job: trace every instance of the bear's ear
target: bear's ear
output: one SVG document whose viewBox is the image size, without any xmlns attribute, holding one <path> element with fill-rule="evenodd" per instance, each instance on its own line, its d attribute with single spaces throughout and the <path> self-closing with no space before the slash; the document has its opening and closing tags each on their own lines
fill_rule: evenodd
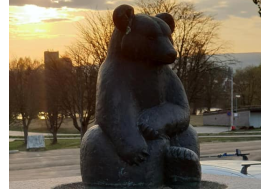
<svg viewBox="0 0 270 189">
<path fill-rule="evenodd" d="M 127 27 L 130 27 L 132 20 L 134 16 L 134 11 L 133 7 L 132 7 L 128 5 L 120 5 L 114 10 L 113 15 L 113 21 L 115 26 L 122 32 L 126 32 L 131 29 L 129 28 Z"/>
<path fill-rule="evenodd" d="M 175 27 L 175 23 L 173 18 L 170 14 L 166 13 L 162 13 L 158 14 L 155 16 L 161 19 L 166 22 L 169 26 L 171 30 L 172 34 L 174 31 Z"/>
</svg>

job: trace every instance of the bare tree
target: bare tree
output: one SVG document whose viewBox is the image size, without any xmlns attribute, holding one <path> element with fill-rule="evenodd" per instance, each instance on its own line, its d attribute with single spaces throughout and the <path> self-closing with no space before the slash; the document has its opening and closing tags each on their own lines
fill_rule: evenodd
<svg viewBox="0 0 270 189">
<path fill-rule="evenodd" d="M 45 115 L 46 121 L 46 125 L 49 132 L 52 133 L 53 137 L 52 144 L 56 144 L 57 142 L 57 133 L 63 122 L 64 117 L 66 114 L 66 110 L 63 103 L 66 94 L 64 93 L 66 92 L 64 82 L 69 78 L 68 74 L 72 69 L 71 65 L 69 61 L 65 61 L 65 59 L 53 59 L 45 63 L 45 75 L 44 73 L 45 78 L 44 79 L 46 91 L 45 97 L 46 101 L 46 111 Z"/>
<path fill-rule="evenodd" d="M 224 43 L 221 43 L 218 36 L 218 31 L 220 26 L 219 22 L 215 21 L 213 17 L 205 14 L 204 12 L 196 11 L 193 4 L 184 2 L 183 3 L 179 3 L 173 0 L 138 0 L 137 3 L 140 11 L 146 14 L 153 15 L 163 12 L 170 13 L 175 19 L 175 30 L 173 35 L 174 45 L 178 53 L 178 57 L 172 68 L 181 80 L 185 88 L 189 102 L 193 107 L 193 113 L 195 113 L 200 99 L 202 99 L 203 90 L 205 89 L 202 84 L 203 80 L 215 64 L 215 68 L 219 62 L 220 66 L 224 61 L 228 61 L 231 59 L 225 59 L 221 60 L 220 54 L 224 49 Z"/>
<path fill-rule="evenodd" d="M 178 11 L 181 10 L 181 4 L 178 3 L 174 0 L 137 0 L 136 3 L 138 12 L 140 12 L 149 15 L 154 15 L 165 12 L 171 14 L 176 20 L 178 17 Z"/>
<path fill-rule="evenodd" d="M 108 11 L 104 12 L 106 13 L 97 11 L 95 12 L 91 12 L 85 16 L 85 22 L 78 23 L 79 39 L 76 46 L 80 46 L 85 53 L 91 61 L 91 63 L 100 66 L 106 58 L 107 54 L 108 47 L 110 40 L 111 35 L 114 29 L 114 24 L 112 18 L 112 12 L 108 10 Z"/>
<path fill-rule="evenodd" d="M 56 144 L 57 142 L 57 135 L 58 131 L 62 124 L 63 123 L 64 115 L 62 111 L 57 108 L 59 107 L 52 106 L 51 105 L 49 109 L 48 107 L 47 113 L 45 115 L 45 119 L 47 128 L 49 132 L 53 135 L 52 144 Z"/>
<path fill-rule="evenodd" d="M 96 11 L 98 12 L 91 12 L 85 16 L 85 22 L 78 23 L 79 37 L 78 41 L 72 45 L 67 49 L 67 56 L 71 58 L 73 62 L 73 67 L 72 78 L 66 81 L 66 86 L 70 86 L 70 91 L 65 99 L 65 106 L 68 110 L 73 121 L 74 127 L 80 131 L 82 138 L 86 131 L 89 124 L 94 120 L 95 107 L 96 84 L 98 71 L 100 66 L 106 58 L 110 38 L 114 28 L 111 11 L 102 12 Z M 78 125 L 77 115 L 79 115 L 79 123 Z"/>
<path fill-rule="evenodd" d="M 24 141 L 27 145 L 28 130 L 32 120 L 37 117 L 39 111 L 40 99 L 39 93 L 40 79 L 39 74 L 40 76 L 41 67 L 40 62 L 35 60 L 33 61 L 29 58 L 20 58 L 17 60 L 12 60 L 9 65 L 9 89 L 10 103 L 11 107 L 10 116 L 15 120 L 17 116 L 21 116 L 21 118 L 24 134 Z"/>
<path fill-rule="evenodd" d="M 16 76 L 13 70 L 9 70 L 9 125 L 16 124 L 14 123 L 18 122 L 17 118 L 19 113 L 18 110 L 17 105 L 16 101 L 17 103 L 16 95 L 17 97 L 17 87 L 15 87 L 17 82 L 16 81 Z"/>
<path fill-rule="evenodd" d="M 178 53 L 178 57 L 172 68 L 173 68 L 183 83 L 185 87 L 190 104 L 193 104 L 194 113 L 198 105 L 202 98 L 204 87 L 202 84 L 204 76 L 213 68 L 213 64 L 223 63 L 219 57 L 219 53 L 221 53 L 225 44 L 220 42 L 217 34 L 220 24 L 220 23 L 214 20 L 214 18 L 199 11 L 196 11 L 192 3 L 179 3 L 173 0 L 136 0 L 138 12 L 153 15 L 163 12 L 170 13 L 175 18 L 176 28 L 173 35 L 175 47 Z M 111 34 L 112 34 L 114 27 L 111 10 L 105 13 L 99 12 L 90 12 L 86 17 L 86 22 L 78 24 L 79 36 L 78 42 L 68 48 L 68 54 L 77 65 L 83 65 L 85 62 L 100 66 L 106 57 Z M 77 85 L 77 98 L 83 95 L 82 84 Z M 84 111 L 77 106 L 75 110 L 82 115 Z M 74 121 L 75 128 L 79 129 L 78 124 Z M 77 73 L 82 72 L 78 67 Z M 77 100 L 77 103 L 83 100 Z M 83 121 L 81 121 L 81 125 L 83 125 Z"/>
<path fill-rule="evenodd" d="M 89 124 L 94 121 L 95 109 L 96 87 L 97 78 L 99 66 L 99 64 L 90 64 L 90 51 L 83 47 L 83 46 L 79 41 L 77 43 L 69 47 L 68 46 L 67 56 L 71 58 L 73 62 L 73 70 L 70 78 L 65 81 L 65 85 L 67 86 L 67 90 L 65 98 L 63 102 L 64 102 L 65 107 L 68 111 L 71 118 L 72 118 L 74 127 L 81 132 L 81 138 L 87 130 Z M 77 114 L 79 117 L 79 121 L 78 123 Z"/>
<path fill-rule="evenodd" d="M 215 66 L 214 64 L 213 69 L 208 70 L 208 74 L 206 74 L 203 81 L 204 91 L 202 102 L 203 100 L 204 104 L 203 104 L 207 109 L 209 112 L 211 108 L 215 106 L 217 107 L 221 107 L 224 100 L 226 101 L 230 91 L 228 89 L 226 93 L 227 86 L 225 81 L 228 76 L 228 72 L 226 67 L 220 67 L 219 65 Z"/>
<path fill-rule="evenodd" d="M 235 93 L 240 94 L 240 106 L 242 106 L 261 105 L 261 66 L 252 66 L 244 69 L 238 70 L 236 72 L 234 77 Z"/>
</svg>

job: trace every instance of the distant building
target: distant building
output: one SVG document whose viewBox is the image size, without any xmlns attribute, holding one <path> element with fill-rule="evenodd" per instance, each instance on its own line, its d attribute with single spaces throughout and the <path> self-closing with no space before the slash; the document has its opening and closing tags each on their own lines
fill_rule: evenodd
<svg viewBox="0 0 270 189">
<path fill-rule="evenodd" d="M 50 62 L 53 61 L 60 59 L 59 58 L 59 52 L 57 51 L 45 51 L 44 54 L 44 62 L 45 64 Z"/>
<path fill-rule="evenodd" d="M 239 109 L 238 108 L 237 113 L 234 113 L 234 126 L 240 127 L 244 126 L 249 127 L 260 128 L 261 126 L 261 107 L 249 107 L 251 108 Z M 226 126 L 230 126 L 230 111 L 228 110 L 219 110 L 221 111 L 208 112 L 204 112 L 203 117 L 203 124 L 207 126 L 207 125 Z"/>
<path fill-rule="evenodd" d="M 72 63 L 71 59 L 66 57 L 62 58 L 59 58 L 59 52 L 57 51 L 45 51 L 44 54 L 44 60 L 45 68 L 47 68 L 50 64 L 58 62 L 57 63 L 60 65 L 66 67 L 72 67 Z"/>
</svg>

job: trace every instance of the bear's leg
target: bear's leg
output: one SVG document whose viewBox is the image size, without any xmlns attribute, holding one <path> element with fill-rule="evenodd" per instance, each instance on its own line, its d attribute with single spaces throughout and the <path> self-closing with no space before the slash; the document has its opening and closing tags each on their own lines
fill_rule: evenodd
<svg viewBox="0 0 270 189">
<path fill-rule="evenodd" d="M 201 170 L 199 154 L 199 145 L 196 132 L 192 126 L 190 125 L 187 130 L 182 133 L 172 137 L 170 143 L 171 145 L 166 154 L 165 161 L 165 179 L 166 185 L 174 189 L 179 189 L 177 188 L 186 189 L 184 188 L 193 189 L 199 188 L 200 183 L 201 179 Z"/>
<path fill-rule="evenodd" d="M 140 189 L 150 188 L 155 189 L 164 184 L 164 159 L 165 153 L 169 147 L 170 140 L 162 139 L 147 141 L 149 157 L 138 166 L 132 166 L 123 161 L 118 155 L 115 150 L 115 148 L 108 138 L 104 133 L 99 126 L 96 125 L 88 129 L 88 130 L 85 134 L 81 143 L 81 168 L 82 180 L 87 188 L 92 189 L 126 188 L 124 187 Z"/>
</svg>

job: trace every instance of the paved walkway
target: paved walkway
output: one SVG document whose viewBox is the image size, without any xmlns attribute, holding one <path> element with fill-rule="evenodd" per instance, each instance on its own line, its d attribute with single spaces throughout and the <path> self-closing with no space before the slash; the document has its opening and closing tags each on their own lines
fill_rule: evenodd
<svg viewBox="0 0 270 189">
<path fill-rule="evenodd" d="M 246 132 L 240 131 L 241 132 L 236 131 L 235 133 L 240 134 L 238 135 L 231 135 L 213 136 L 199 136 L 199 138 L 206 138 L 210 137 L 223 138 L 229 138 L 227 137 L 237 138 L 241 137 L 242 138 L 261 137 L 261 135 L 252 135 L 252 132 L 253 133 L 260 133 L 260 131 L 253 131 L 255 132 L 250 131 Z M 198 127 L 194 127 L 197 132 L 198 133 L 202 134 L 207 133 L 212 133 L 214 134 L 228 131 L 228 129 L 227 127 L 223 127 L 205 126 L 200 126 Z M 67 134 L 59 133 L 57 135 L 62 137 L 57 138 L 59 139 L 63 139 L 67 140 L 76 139 L 80 139 L 80 134 Z M 28 134 L 29 136 L 36 135 L 42 135 L 46 138 L 44 139 L 51 139 L 52 137 L 53 136 L 49 133 L 45 133 L 29 132 Z M 24 133 L 20 131 L 9 131 L 9 136 L 24 136 Z M 16 140 L 25 140 L 22 138 L 11 138 L 10 137 L 9 142 L 12 142 Z M 248 134 L 246 133 L 250 133 L 251 135 L 240 135 L 243 134 Z M 64 137 L 66 136 L 78 136 L 76 137 Z"/>
<path fill-rule="evenodd" d="M 254 138 L 261 137 L 261 135 L 225 135 L 219 136 L 212 135 L 208 136 L 197 136 L 200 138 Z M 80 139 L 80 137 L 58 137 L 58 140 L 69 140 Z M 18 141 L 22 141 L 25 139 L 21 138 L 9 138 L 9 142 L 12 142 L 16 140 Z M 48 139 L 52 139 L 52 137 L 48 137 L 46 136 L 43 138 Z"/>
<path fill-rule="evenodd" d="M 252 134 L 256 133 L 258 133 L 256 134 L 261 133 L 261 131 L 235 131 L 232 133 L 240 134 L 244 134 L 248 133 Z M 225 133 L 227 133 L 226 131 Z"/>
<path fill-rule="evenodd" d="M 197 132 L 200 133 L 218 133 L 228 131 L 229 128 L 227 127 L 223 127 L 207 126 L 197 126 L 199 127 L 194 127 Z M 24 133 L 21 131 L 9 131 L 9 136 L 24 136 Z M 38 135 L 51 136 L 51 134 L 49 133 L 44 133 L 32 132 L 28 132 L 28 135 Z M 58 136 L 68 136 L 75 135 L 80 136 L 80 134 L 68 134 L 58 133 Z"/>
<path fill-rule="evenodd" d="M 224 127 L 208 126 L 198 126 L 196 127 L 193 128 L 198 132 L 196 133 L 219 133 L 229 131 L 229 127 Z"/>
<path fill-rule="evenodd" d="M 260 140 L 258 141 L 252 141 L 232 142 L 209 142 L 200 144 L 200 156 L 208 156 L 217 155 L 225 153 L 230 154 L 234 154 L 236 153 L 236 149 L 240 149 L 242 154 L 246 153 L 250 153 L 251 154 L 247 156 L 250 161 L 261 161 L 261 142 Z M 222 158 L 203 158 L 200 160 L 214 160 L 218 159 L 231 160 L 241 160 L 241 158 L 239 157 L 224 157 Z"/>
<path fill-rule="evenodd" d="M 197 136 L 200 138 L 210 138 L 208 137 L 213 138 L 229 138 L 227 137 L 234 138 L 252 138 L 256 137 L 254 138 L 259 137 L 261 137 L 261 135 L 216 135 L 218 136 L 214 135 L 209 135 L 211 136 Z"/>
<path fill-rule="evenodd" d="M 198 132 L 196 133 L 218 133 L 225 132 L 229 131 L 229 127 L 217 126 L 198 126 L 196 127 L 193 128 Z M 24 136 L 24 133 L 21 131 L 9 131 L 9 136 Z M 44 133 L 30 132 L 27 134 L 32 135 L 38 135 L 51 136 L 51 134 L 49 133 Z M 242 131 L 235 131 L 235 133 L 243 134 L 244 133 L 262 133 L 259 131 L 246 131 L 248 132 Z M 76 136 L 80 136 L 80 134 L 68 134 L 58 133 L 58 136 L 72 136 L 70 135 Z"/>
<path fill-rule="evenodd" d="M 80 176 L 80 159 L 79 161 L 80 153 L 80 149 L 69 149 L 55 150 L 35 152 L 22 152 L 11 154 L 9 154 L 9 181 L 21 181 L 37 179 L 47 179 L 61 177 Z M 234 153 L 236 149 L 240 149 L 244 153 L 250 153 L 249 157 L 248 155 L 249 160 L 260 161 L 261 159 L 261 141 L 251 141 L 249 142 L 236 142 L 214 143 L 205 143 L 201 144 L 201 156 L 212 155 L 217 155 L 225 153 L 229 154 Z M 226 160 L 233 159 L 241 160 L 241 157 L 228 157 L 224 158 L 204 158 L 201 160 L 224 159 Z"/>
</svg>

